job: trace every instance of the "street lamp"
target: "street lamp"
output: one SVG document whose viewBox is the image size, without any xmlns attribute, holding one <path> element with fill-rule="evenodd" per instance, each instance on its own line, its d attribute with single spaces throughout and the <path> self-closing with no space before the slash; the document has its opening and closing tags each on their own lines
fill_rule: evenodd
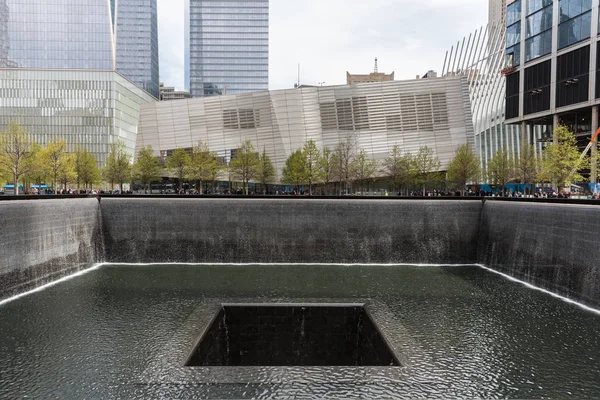
<svg viewBox="0 0 600 400">
<path fill-rule="evenodd" d="M 323 80 L 322 82 L 318 82 L 318 83 L 320 86 L 321 88 L 325 82 Z"/>
</svg>

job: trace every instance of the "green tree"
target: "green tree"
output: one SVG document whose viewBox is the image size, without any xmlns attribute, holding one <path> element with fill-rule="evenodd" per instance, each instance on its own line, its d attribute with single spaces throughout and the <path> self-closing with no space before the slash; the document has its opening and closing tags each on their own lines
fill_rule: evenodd
<svg viewBox="0 0 600 400">
<path fill-rule="evenodd" d="M 282 171 L 282 181 L 285 183 L 289 183 L 294 185 L 299 192 L 300 185 L 304 184 L 304 180 L 306 175 L 305 169 L 306 167 L 304 155 L 301 149 L 296 149 L 288 158 L 284 167 Z"/>
<path fill-rule="evenodd" d="M 135 177 L 142 182 L 146 193 L 149 191 L 151 192 L 150 187 L 151 182 L 159 178 L 160 164 L 158 158 L 154 156 L 152 146 L 143 147 L 140 151 L 139 151 L 133 167 Z"/>
<path fill-rule="evenodd" d="M 82 182 L 84 183 L 84 187 L 87 188 L 92 189 L 93 184 L 99 181 L 101 175 L 94 155 L 90 153 L 84 148 L 77 146 L 73 154 L 74 171 L 75 175 L 75 181 L 77 185 L 77 189 L 79 189 Z"/>
<path fill-rule="evenodd" d="M 57 139 L 48 143 L 43 153 L 44 161 L 48 171 L 48 175 L 52 180 L 53 187 L 55 187 L 62 169 L 67 161 L 66 142 L 62 139 Z"/>
<path fill-rule="evenodd" d="M 336 178 L 344 187 L 344 193 L 347 194 L 349 193 L 351 181 L 353 180 L 352 169 L 353 161 L 356 155 L 356 145 L 354 141 L 349 138 L 340 142 L 339 142 L 334 151 L 333 157 L 333 171 Z"/>
<path fill-rule="evenodd" d="M 14 185 L 16 195 L 19 194 L 18 186 L 20 178 L 27 174 L 32 167 L 31 158 L 33 157 L 32 144 L 29 139 L 27 132 L 16 122 L 11 122 L 7 131 L 0 134 L 0 170 L 11 178 Z"/>
<path fill-rule="evenodd" d="M 423 196 L 425 195 L 427 185 L 429 185 L 435 178 L 435 174 L 441 167 L 441 163 L 438 157 L 435 155 L 434 150 L 426 146 L 422 146 L 419 150 L 417 154 L 412 158 L 413 166 L 416 174 L 415 178 L 415 182 L 421 187 Z"/>
<path fill-rule="evenodd" d="M 413 156 L 409 153 L 402 153 L 398 145 L 394 147 L 382 164 L 382 171 L 390 180 L 392 184 L 392 189 L 394 192 L 399 191 L 402 187 L 406 187 L 414 180 L 415 172 L 413 165 Z"/>
<path fill-rule="evenodd" d="M 43 154 L 45 149 L 41 145 L 37 143 L 33 143 L 31 149 L 32 155 L 28 162 L 28 172 L 24 177 L 24 181 L 28 181 L 32 183 L 40 186 L 46 182 L 47 178 L 47 169 L 44 160 Z"/>
<path fill-rule="evenodd" d="M 361 193 L 364 189 L 364 184 L 369 182 L 373 180 L 376 173 L 378 169 L 378 163 L 374 160 L 370 159 L 367 152 L 362 148 L 354 159 L 352 163 L 352 175 L 356 181 L 360 186 Z"/>
<path fill-rule="evenodd" d="M 114 188 L 114 183 L 118 184 L 122 194 L 124 183 L 129 182 L 131 178 L 132 172 L 131 154 L 127 151 L 123 142 L 119 141 L 110 145 L 110 149 L 105 168 L 103 171 L 103 177 L 111 186 L 112 191 Z"/>
<path fill-rule="evenodd" d="M 250 140 L 244 142 L 240 148 L 236 152 L 230 163 L 230 167 L 233 174 L 236 178 L 242 181 L 244 193 L 248 196 L 248 185 L 249 181 L 256 177 L 257 172 L 259 165 L 259 157 Z"/>
<path fill-rule="evenodd" d="M 80 182 L 83 182 L 86 189 L 93 189 L 93 185 L 101 180 L 101 174 L 95 156 L 84 149 L 77 149 L 75 153 L 72 154 L 74 161 L 74 170 L 78 189 Z"/>
<path fill-rule="evenodd" d="M 197 145 L 193 147 L 190 157 L 189 173 L 191 178 L 195 181 L 199 195 L 203 193 L 202 187 L 204 182 L 210 180 L 214 180 L 219 170 L 219 169 L 215 152 L 211 152 L 207 144 L 200 141 Z"/>
<path fill-rule="evenodd" d="M 515 162 L 515 177 L 518 182 L 525 185 L 525 194 L 527 194 L 527 185 L 530 184 L 535 185 L 539 171 L 539 161 L 536 156 L 534 146 L 524 142 L 520 150 L 520 156 Z M 530 190 L 529 194 L 531 194 Z"/>
<path fill-rule="evenodd" d="M 480 173 L 480 161 L 469 144 L 468 143 L 458 147 L 453 158 L 448 166 L 448 180 L 455 185 L 455 187 L 459 189 L 462 195 L 464 195 L 466 184 L 477 180 Z"/>
<path fill-rule="evenodd" d="M 333 152 L 329 148 L 325 147 L 322 151 L 320 157 L 318 161 L 318 180 L 325 186 L 325 190 L 329 195 L 329 185 L 332 180 L 333 174 Z"/>
<path fill-rule="evenodd" d="M 60 187 L 65 190 L 69 190 L 69 184 L 75 181 L 76 177 L 75 170 L 75 160 L 74 154 L 67 153 L 63 158 L 57 176 Z"/>
<path fill-rule="evenodd" d="M 555 136 L 556 141 L 545 148 L 543 152 L 542 168 L 541 175 L 542 179 L 555 185 L 554 189 L 558 191 L 560 187 L 569 185 L 574 181 L 581 181 L 583 178 L 579 171 L 589 166 L 589 157 L 582 158 L 579 152 L 576 139 L 573 133 L 565 126 L 560 126 L 556 129 Z"/>
<path fill-rule="evenodd" d="M 304 172 L 305 174 L 304 179 L 308 186 L 309 192 L 309 196 L 312 196 L 312 191 L 313 185 L 319 178 L 319 162 L 321 155 L 321 153 L 315 142 L 312 140 L 308 140 L 304 145 L 302 149 L 302 153 L 304 158 L 304 165 L 305 163 Z"/>
<path fill-rule="evenodd" d="M 178 147 L 169 157 L 168 155 L 166 166 L 175 176 L 177 178 L 179 185 L 179 192 L 181 193 L 182 189 L 183 181 L 187 176 L 190 168 L 191 162 L 191 158 L 188 152 L 184 149 Z"/>
<path fill-rule="evenodd" d="M 270 158 L 267 154 L 265 148 L 263 148 L 263 152 L 259 157 L 259 164 L 257 172 L 257 178 L 259 182 L 263 185 L 263 194 L 267 194 L 267 185 L 269 182 L 273 182 L 276 176 L 276 171 L 274 166 Z"/>
<path fill-rule="evenodd" d="M 488 163 L 487 168 L 488 178 L 492 184 L 501 186 L 501 193 L 503 197 L 505 193 L 505 186 L 515 179 L 515 174 L 514 163 L 509 154 L 508 150 L 506 148 L 498 151 Z"/>
</svg>

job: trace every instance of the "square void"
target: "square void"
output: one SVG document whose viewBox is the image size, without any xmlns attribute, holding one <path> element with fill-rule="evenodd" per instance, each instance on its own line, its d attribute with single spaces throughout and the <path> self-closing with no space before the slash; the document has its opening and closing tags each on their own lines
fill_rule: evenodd
<svg viewBox="0 0 600 400">
<path fill-rule="evenodd" d="M 296 305 L 292 304 L 280 305 L 223 305 L 190 355 L 185 365 L 190 366 L 399 366 L 398 358 L 394 354 L 367 312 L 362 305 Z"/>
</svg>

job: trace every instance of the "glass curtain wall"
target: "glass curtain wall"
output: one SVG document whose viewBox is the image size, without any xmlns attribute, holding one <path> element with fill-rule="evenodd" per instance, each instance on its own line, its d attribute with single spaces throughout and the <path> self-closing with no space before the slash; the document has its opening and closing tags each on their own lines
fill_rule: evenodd
<svg viewBox="0 0 600 400">
<path fill-rule="evenodd" d="M 186 84 L 193 97 L 218 94 L 232 94 L 268 90 L 268 60 L 269 4 L 268 0 L 239 1 L 223 1 L 189 0 L 186 11 L 189 19 L 186 24 Z"/>
<path fill-rule="evenodd" d="M 525 44 L 526 48 L 525 53 L 526 62 L 550 53 L 552 50 L 552 35 L 553 13 L 553 0 L 527 0 L 526 5 L 526 40 Z"/>
<path fill-rule="evenodd" d="M 27 0 L 3 0 L 0 5 L 4 11 L 0 17 L 0 30 L 5 30 L 3 43 L 0 47 L 5 49 L 2 63 L 10 62 L 11 67 L 46 69 L 82 69 L 109 70 L 113 69 L 112 31 L 110 21 L 110 8 L 106 0 L 83 0 L 75 2 L 71 0 Z"/>
<path fill-rule="evenodd" d="M 159 97 L 159 65 L 158 42 L 157 13 L 157 0 L 120 0 L 117 2 L 116 67 L 117 71 L 157 98 Z"/>
<path fill-rule="evenodd" d="M 560 14 L 560 18 L 558 38 L 558 48 L 561 49 L 589 38 L 591 35 L 591 17 L 592 0 L 560 0 L 559 4 Z"/>
<path fill-rule="evenodd" d="M 507 7 L 506 22 L 506 66 L 515 67 L 520 65 L 520 56 L 521 48 L 520 44 L 521 38 L 521 9 L 522 5 L 521 0 L 518 0 Z"/>
</svg>

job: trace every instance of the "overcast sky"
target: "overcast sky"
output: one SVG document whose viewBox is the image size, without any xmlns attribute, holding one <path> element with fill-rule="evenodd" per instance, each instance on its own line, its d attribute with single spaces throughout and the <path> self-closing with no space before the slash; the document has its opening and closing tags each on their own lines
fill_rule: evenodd
<svg viewBox="0 0 600 400">
<path fill-rule="evenodd" d="M 301 64 L 301 84 L 316 84 L 323 81 L 326 85 L 345 84 L 346 73 L 368 73 L 373 71 L 375 57 L 379 58 L 379 71 L 388 73 L 395 71 L 395 79 L 411 79 L 432 69 L 441 71 L 446 51 L 460 39 L 487 23 L 487 13 L 488 1 L 484 0 L 308 0 L 270 0 L 270 52 L 269 89 L 291 88 L 297 80 L 297 65 Z M 158 0 L 159 27 L 160 79 L 167 85 L 182 89 L 184 85 L 184 47 L 183 42 L 184 0 Z"/>
</svg>

